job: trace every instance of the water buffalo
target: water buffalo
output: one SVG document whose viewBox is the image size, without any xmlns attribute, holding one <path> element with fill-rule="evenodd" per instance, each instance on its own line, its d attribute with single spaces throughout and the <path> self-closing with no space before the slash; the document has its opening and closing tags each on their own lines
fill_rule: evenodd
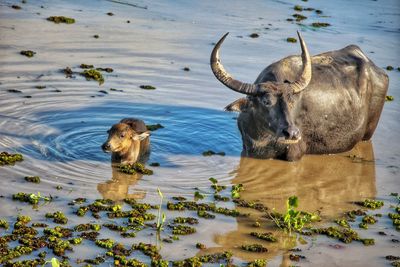
<svg viewBox="0 0 400 267">
<path fill-rule="evenodd" d="M 298 160 L 305 154 L 322 154 L 343 152 L 351 149 L 358 141 L 370 139 L 376 127 L 383 107 L 388 86 L 388 77 L 383 70 L 377 67 L 357 46 L 351 45 L 339 50 L 328 52 L 311 57 L 300 33 L 298 34 L 302 52 L 301 56 L 289 56 L 270 65 L 263 70 L 253 84 L 242 82 L 233 78 L 224 68 L 219 59 L 219 50 L 228 33 L 221 38 L 212 51 L 210 62 L 212 70 L 217 79 L 232 90 L 247 95 L 247 97 L 238 99 L 226 107 L 227 111 L 239 111 L 238 126 L 242 136 L 243 146 L 242 156 L 261 158 L 275 158 L 291 161 Z"/>
<path fill-rule="evenodd" d="M 134 163 L 138 161 L 142 161 L 148 156 L 150 143 L 149 136 L 150 134 L 146 127 L 145 123 L 141 120 L 133 118 L 125 118 L 118 123 L 113 125 L 109 131 L 108 129 L 108 139 L 102 146 L 103 152 L 112 152 L 112 163 L 124 164 L 128 164 Z"/>
</svg>

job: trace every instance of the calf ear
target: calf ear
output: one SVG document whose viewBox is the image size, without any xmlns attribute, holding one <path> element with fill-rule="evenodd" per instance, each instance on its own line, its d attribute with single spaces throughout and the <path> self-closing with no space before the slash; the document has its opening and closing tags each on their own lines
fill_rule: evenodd
<svg viewBox="0 0 400 267">
<path fill-rule="evenodd" d="M 248 108 L 250 105 L 250 103 L 248 99 L 244 97 L 237 100 L 228 105 L 224 108 L 225 111 L 236 112 L 245 112 Z"/>
<path fill-rule="evenodd" d="M 139 134 L 135 134 L 132 138 L 133 140 L 137 140 L 141 141 L 145 139 L 150 136 L 150 131 L 147 131 Z"/>
</svg>

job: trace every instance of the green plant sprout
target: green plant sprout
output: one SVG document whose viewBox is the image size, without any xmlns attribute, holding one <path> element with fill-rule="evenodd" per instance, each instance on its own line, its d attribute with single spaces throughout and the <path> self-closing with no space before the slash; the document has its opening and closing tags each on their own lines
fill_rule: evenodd
<svg viewBox="0 0 400 267">
<path fill-rule="evenodd" d="M 51 263 L 51 266 L 54 267 L 60 267 L 60 263 L 58 259 L 54 257 L 50 260 L 49 261 L 45 261 L 45 263 L 41 266 L 44 267 L 47 263 Z"/>
<path fill-rule="evenodd" d="M 160 197 L 160 203 L 158 211 L 157 224 L 157 231 L 159 232 L 164 229 L 163 228 L 164 222 L 165 224 L 166 217 L 165 213 L 160 214 L 162 213 L 161 212 L 163 201 L 163 195 L 160 189 L 158 188 L 157 187 L 158 194 Z"/>
<path fill-rule="evenodd" d="M 297 232 L 301 231 L 306 224 L 316 221 L 320 219 L 318 215 L 306 212 L 295 210 L 298 206 L 299 201 L 297 196 L 290 196 L 286 202 L 286 214 L 280 214 L 276 212 L 270 213 L 268 214 L 273 221 L 279 228 L 289 232 L 290 235 L 292 231 L 297 231 Z"/>
</svg>

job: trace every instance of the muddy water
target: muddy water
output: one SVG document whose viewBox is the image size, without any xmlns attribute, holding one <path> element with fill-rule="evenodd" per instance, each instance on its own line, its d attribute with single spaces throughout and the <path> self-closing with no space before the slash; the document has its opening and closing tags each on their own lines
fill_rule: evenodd
<svg viewBox="0 0 400 267">
<path fill-rule="evenodd" d="M 64 204 L 75 197 L 123 199 L 133 197 L 152 203 L 159 202 L 155 188 L 160 187 L 166 198 L 176 195 L 191 197 L 196 186 L 204 193 L 211 193 L 209 177 L 216 177 L 222 185 L 241 183 L 246 187 L 242 198 L 260 201 L 271 208 L 283 209 L 288 195 L 299 196 L 301 209 L 320 212 L 326 222 L 355 206 L 349 202 L 371 197 L 393 202 L 389 192 L 399 192 L 400 125 L 398 115 L 400 111 L 399 71 L 388 72 L 390 79 L 389 94 L 396 99 L 385 104 L 381 119 L 372 141 L 360 144 L 352 151 L 341 155 L 307 156 L 297 163 L 240 158 L 241 142 L 235 119 L 237 114 L 223 112 L 223 107 L 241 96 L 217 83 L 210 70 L 208 60 L 212 45 L 224 32 L 231 32 L 222 49 L 221 57 L 227 69 L 239 79 L 251 82 L 266 65 L 288 55 L 299 53 L 299 46 L 285 42 L 300 29 L 313 55 L 356 43 L 379 66 L 399 67 L 400 7 L 398 1 L 312 1 L 295 3 L 322 10 L 324 18 L 312 12 L 302 12 L 309 18 L 301 26 L 285 21 L 294 13 L 291 1 L 254 1 L 251 5 L 238 1 L 203 1 L 190 3 L 183 1 L 123 2 L 149 7 L 145 9 L 108 1 L 29 1 L 25 4 L 1 0 L 0 7 L 0 151 L 18 152 L 24 155 L 25 161 L 12 167 L 0 167 L 0 207 L 0 216 L 13 221 L 16 213 L 28 214 L 41 221 L 45 212 L 60 210 L 71 215 L 73 211 Z M 179 242 L 163 245 L 161 254 L 170 260 L 193 256 L 200 252 L 193 245 L 199 241 L 206 244 L 210 251 L 232 250 L 238 262 L 259 258 L 268 258 L 271 266 L 290 265 L 285 249 L 296 246 L 296 242 L 285 236 L 277 245 L 265 244 L 270 252 L 259 255 L 244 252 L 237 248 L 240 244 L 256 242 L 247 235 L 258 213 L 246 218 L 233 219 L 219 216 L 214 220 L 202 220 L 195 235 L 182 238 Z M 106 138 L 106 129 L 124 117 L 139 117 L 149 124 L 160 123 L 166 127 L 156 131 L 151 135 L 152 152 L 149 162 L 159 162 L 161 167 L 154 168 L 155 175 L 140 177 L 125 175 L 111 168 L 110 155 L 102 153 L 100 146 Z M 376 245 L 368 248 L 358 244 L 344 245 L 340 250 L 335 247 L 336 241 L 320 237 L 300 246 L 307 257 L 300 265 L 325 266 L 375 266 L 385 264 L 383 256 L 397 252 L 400 245 L 390 242 L 391 237 L 399 239 L 399 233 L 392 231 L 389 220 L 383 218 L 378 227 L 395 236 L 388 237 L 377 236 L 378 226 L 362 233 L 367 237 L 376 238 Z M 114 68 L 114 73 L 105 73 L 105 83 L 101 86 L 78 75 L 68 79 L 60 70 L 68 66 L 77 72 L 81 63 Z M 21 191 L 50 194 L 59 198 L 37 211 L 10 200 L 11 194 Z M 77 22 L 71 25 L 57 25 L 44 20 L 51 15 L 63 15 L 75 18 Z M 98 251 L 88 242 L 71 258 L 94 257 Z M 42 184 L 34 185 L 22 181 L 25 175 L 40 175 Z M 306 26 L 315 21 L 330 22 L 331 27 L 316 30 Z M 226 152 L 226 156 L 203 157 L 201 153 L 209 149 Z M 134 241 L 155 242 L 155 237 L 146 232 Z M 19 51 L 29 49 L 38 52 L 32 59 L 19 55 Z M 158 87 L 153 92 L 139 88 L 144 83 Z M 88 221 L 72 216 L 72 224 Z M 255 31 L 261 37 L 253 39 L 247 36 Z M 10 9 L 11 4 L 21 5 L 21 10 Z M 119 238 L 108 232 L 101 237 Z M 10 88 L 22 92 L 10 94 Z M 57 185 L 64 187 L 61 191 L 54 190 Z M 182 71 L 189 66 L 190 72 Z M 171 213 L 171 218 L 180 213 Z M 111 87 L 122 91 L 111 91 Z"/>
</svg>

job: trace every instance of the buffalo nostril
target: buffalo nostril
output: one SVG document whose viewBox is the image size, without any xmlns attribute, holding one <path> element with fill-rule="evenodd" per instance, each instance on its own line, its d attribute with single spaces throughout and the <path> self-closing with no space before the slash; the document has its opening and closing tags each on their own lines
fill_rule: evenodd
<svg viewBox="0 0 400 267">
<path fill-rule="evenodd" d="M 289 126 L 289 127 L 285 129 L 284 128 L 282 132 L 286 139 L 298 139 L 300 135 L 300 131 L 297 127 Z"/>
</svg>

